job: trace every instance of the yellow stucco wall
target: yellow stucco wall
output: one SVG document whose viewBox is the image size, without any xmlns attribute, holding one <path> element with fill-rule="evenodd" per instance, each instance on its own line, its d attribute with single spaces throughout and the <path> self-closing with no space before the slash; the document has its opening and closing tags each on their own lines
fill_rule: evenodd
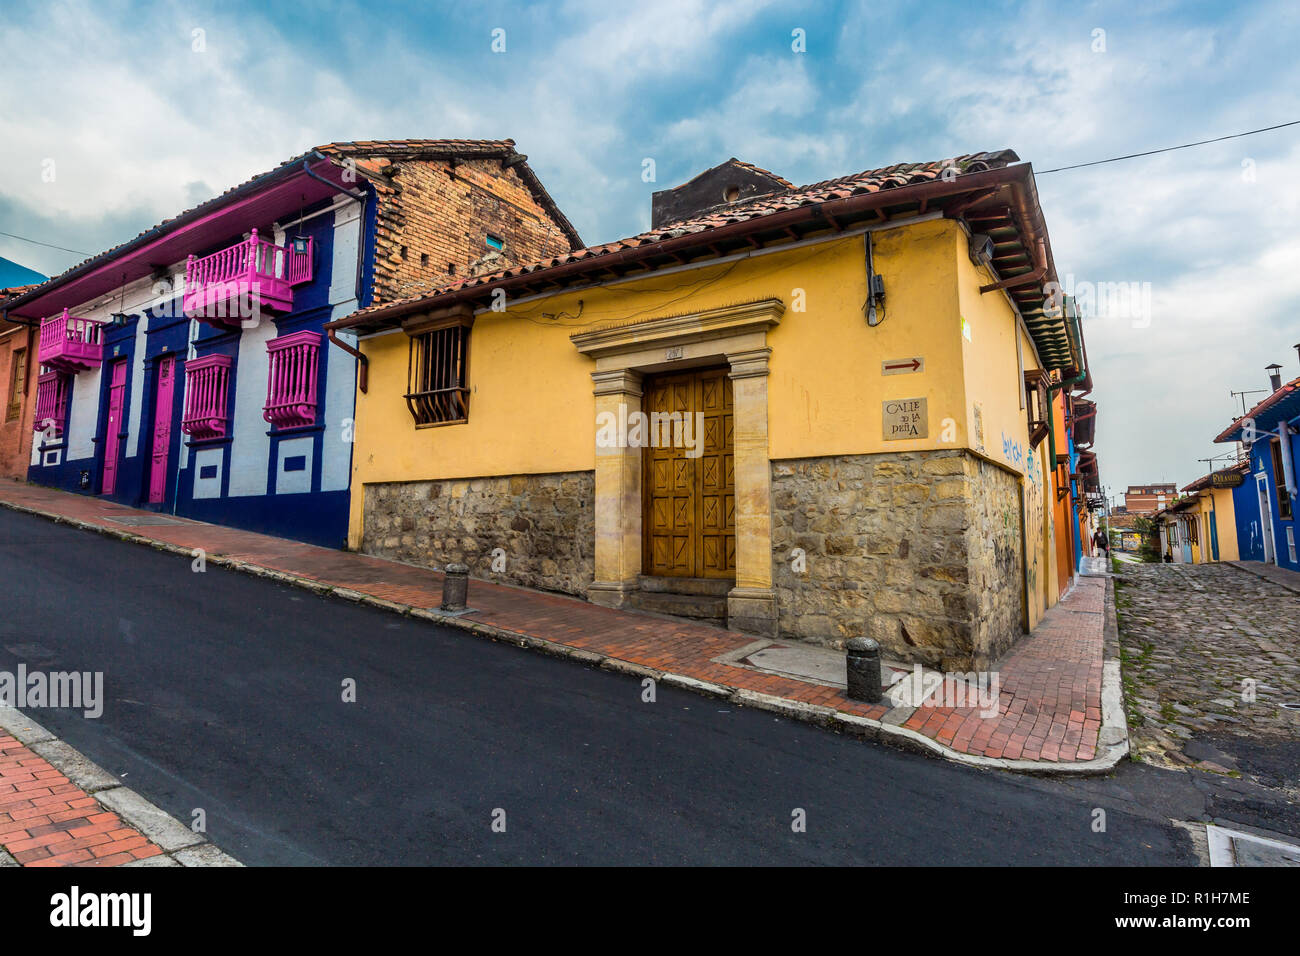
<svg viewBox="0 0 1300 956">
<path fill-rule="evenodd" d="M 980 286 L 996 280 L 986 268 L 974 266 L 967 254 L 964 234 L 954 251 L 959 299 L 958 331 L 963 351 L 970 447 L 1022 475 L 1026 543 L 1025 566 L 1029 627 L 1033 627 L 1059 598 L 1055 523 L 1052 518 L 1053 493 L 1049 487 L 1053 470 L 1047 438 L 1030 450 L 1024 394 L 1023 371 L 1039 367 L 1031 340 L 1019 325 L 1007 297 L 1001 292 L 980 293 Z"/>
<path fill-rule="evenodd" d="M 1216 515 L 1217 537 L 1220 561 L 1235 561 L 1240 559 L 1237 539 L 1235 509 L 1232 489 L 1212 489 L 1214 511 Z"/>
<path fill-rule="evenodd" d="M 361 340 L 370 362 L 369 394 L 357 394 L 353 489 L 377 482 L 584 470 L 594 468 L 594 404 L 590 374 L 596 365 L 569 342 L 573 333 L 608 325 L 774 297 L 787 305 L 781 324 L 770 331 L 769 451 L 773 459 L 952 447 L 965 442 L 966 420 L 954 267 L 960 229 L 950 221 L 932 221 L 874 234 L 875 264 L 887 286 L 884 323 L 872 330 L 865 323 L 864 238 L 858 236 L 706 268 L 539 299 L 476 316 L 469 352 L 470 414 L 466 424 L 416 430 L 402 396 L 406 388 L 408 338 L 400 331 Z M 881 433 L 881 402 L 887 398 L 928 398 L 929 438 L 885 443 Z M 924 372 L 882 377 L 881 360 L 924 356 Z M 360 543 L 362 493 L 353 493 L 350 543 Z"/>
<path fill-rule="evenodd" d="M 990 276 L 970 263 L 964 231 L 951 220 L 934 220 L 872 233 L 875 269 L 886 281 L 883 323 L 868 328 L 862 310 L 865 298 L 864 237 L 856 236 L 719 265 L 528 301 L 476 317 L 469 348 L 470 417 L 466 424 L 416 429 L 402 397 L 406 387 L 409 339 L 400 331 L 361 340 L 360 346 L 370 360 L 369 393 L 357 395 L 350 546 L 361 545 L 364 487 L 370 483 L 589 470 L 595 467 L 592 362 L 569 341 L 573 332 L 775 297 L 787 306 L 779 325 L 769 331 L 769 455 L 774 459 L 968 447 L 1028 478 L 1026 485 L 1031 625 L 1055 599 L 1053 538 L 1043 480 L 1048 474 L 1046 441 L 1030 455 L 1015 343 L 1020 337 L 1027 366 L 1034 367 L 1032 345 L 1018 330 L 1005 295 L 977 293 Z M 925 439 L 886 442 L 881 435 L 882 401 L 926 397 L 930 432 Z M 923 372 L 883 376 L 881 362 L 923 357 Z M 982 442 L 976 434 L 976 404 L 981 408 Z M 969 322 L 970 340 L 963 336 L 962 316 Z"/>
</svg>

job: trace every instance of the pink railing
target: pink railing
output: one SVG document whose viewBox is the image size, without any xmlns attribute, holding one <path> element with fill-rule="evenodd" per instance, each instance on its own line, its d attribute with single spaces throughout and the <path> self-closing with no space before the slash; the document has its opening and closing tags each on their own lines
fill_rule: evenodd
<svg viewBox="0 0 1300 956">
<path fill-rule="evenodd" d="M 181 426 L 182 431 L 198 441 L 224 437 L 227 431 L 228 415 L 228 391 L 231 360 L 229 356 L 209 355 L 186 362 L 186 406 Z"/>
<path fill-rule="evenodd" d="M 54 368 L 75 372 L 99 365 L 102 359 L 103 323 L 97 321 L 71 316 L 66 308 L 61 314 L 44 319 L 41 324 L 38 348 L 38 362 Z"/>
<path fill-rule="evenodd" d="M 38 379 L 37 398 L 33 425 L 34 431 L 45 432 L 51 439 L 62 435 L 66 420 L 69 379 L 68 374 L 57 371 L 49 371 L 40 375 Z"/>
<path fill-rule="evenodd" d="M 300 255 L 260 237 L 254 228 L 247 239 L 200 259 L 191 255 L 187 262 L 183 310 L 206 320 L 218 320 L 218 324 L 236 324 L 253 316 L 244 313 L 261 306 L 287 312 L 292 309 L 292 287 L 312 279 L 312 241 L 308 240 L 306 252 Z"/>
<path fill-rule="evenodd" d="M 313 273 L 313 262 L 314 240 L 307 237 L 305 251 L 301 254 L 293 251 L 292 243 L 285 248 L 286 263 L 285 268 L 285 277 L 291 287 L 311 280 Z"/>
<path fill-rule="evenodd" d="M 317 411 L 318 359 L 321 337 L 318 332 L 304 331 L 268 341 L 267 346 L 269 357 L 268 395 L 264 411 L 264 419 L 279 429 L 314 425 Z"/>
</svg>

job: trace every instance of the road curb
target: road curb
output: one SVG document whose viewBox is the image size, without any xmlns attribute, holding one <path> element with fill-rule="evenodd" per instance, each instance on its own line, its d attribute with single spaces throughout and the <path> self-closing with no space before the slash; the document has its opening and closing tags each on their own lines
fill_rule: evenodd
<svg viewBox="0 0 1300 956">
<path fill-rule="evenodd" d="M 116 777 L 95 763 L 18 709 L 0 706 L 0 729 L 12 736 L 64 775 L 72 783 L 105 808 L 117 814 L 123 822 L 134 828 L 162 850 L 162 854 L 123 864 L 123 866 L 239 866 L 243 865 L 210 842 L 205 834 L 194 832 L 180 821 L 127 787 L 122 786 Z M 0 866 L 19 865 L 0 847 Z"/>
<path fill-rule="evenodd" d="M 1105 614 L 1103 644 L 1102 725 L 1097 743 L 1106 753 L 1092 760 L 1066 763 L 995 758 L 963 753 L 910 729 L 863 716 L 669 672 L 661 672 L 633 662 L 541 638 L 434 609 L 401 604 L 301 576 L 217 554 L 206 554 L 207 563 L 304 588 L 322 596 L 331 596 L 459 629 L 474 635 L 633 676 L 650 677 L 677 688 L 761 710 L 972 767 L 1010 771 L 1035 776 L 1096 776 L 1111 773 L 1129 750 L 1119 666 L 1119 646 L 1112 577 L 1105 574 Z M 161 542 L 129 532 L 59 515 L 0 499 L 0 506 L 116 538 L 193 558 L 198 550 Z M 1102 744 L 1101 735 L 1109 729 L 1108 737 L 1120 737 L 1116 743 Z"/>
</svg>

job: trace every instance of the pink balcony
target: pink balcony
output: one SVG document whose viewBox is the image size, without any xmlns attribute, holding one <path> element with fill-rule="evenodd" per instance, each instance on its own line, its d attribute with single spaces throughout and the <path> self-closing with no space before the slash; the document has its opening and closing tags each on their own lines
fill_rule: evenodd
<svg viewBox="0 0 1300 956">
<path fill-rule="evenodd" d="M 38 351 L 38 362 L 52 369 L 75 373 L 101 365 L 103 349 L 103 323 L 83 318 L 72 317 L 65 308 L 62 314 L 42 320 L 40 329 Z"/>
<path fill-rule="evenodd" d="M 318 403 L 318 355 L 321 342 L 320 332 L 304 331 L 267 341 L 269 357 L 268 394 L 263 419 L 280 429 L 309 426 L 315 423 Z"/>
<path fill-rule="evenodd" d="M 231 358 L 223 355 L 209 355 L 186 362 L 186 402 L 181 429 L 195 441 L 202 441 L 220 438 L 226 436 L 228 424 L 228 395 Z"/>
<path fill-rule="evenodd" d="M 34 431 L 45 433 L 50 440 L 61 436 L 66 422 L 68 396 L 70 377 L 67 373 L 58 371 L 46 371 L 38 377 L 37 399 L 33 424 Z"/>
<path fill-rule="evenodd" d="M 305 253 L 294 253 L 291 247 L 279 246 L 258 236 L 257 230 L 253 229 L 249 238 L 201 259 L 190 255 L 187 263 L 183 309 L 186 314 L 217 326 L 239 326 L 244 320 L 257 318 L 263 308 L 284 313 L 292 310 L 293 287 L 312 279 L 313 243 L 307 239 Z"/>
</svg>

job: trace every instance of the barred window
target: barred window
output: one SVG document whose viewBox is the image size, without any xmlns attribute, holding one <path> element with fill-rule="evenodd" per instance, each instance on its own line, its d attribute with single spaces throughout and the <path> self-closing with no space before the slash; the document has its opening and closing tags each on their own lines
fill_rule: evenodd
<svg viewBox="0 0 1300 956">
<path fill-rule="evenodd" d="M 411 329 L 406 400 L 417 427 L 467 422 L 469 390 L 467 386 L 468 350 L 472 318 L 458 317 L 439 323 L 439 327 Z"/>
</svg>

